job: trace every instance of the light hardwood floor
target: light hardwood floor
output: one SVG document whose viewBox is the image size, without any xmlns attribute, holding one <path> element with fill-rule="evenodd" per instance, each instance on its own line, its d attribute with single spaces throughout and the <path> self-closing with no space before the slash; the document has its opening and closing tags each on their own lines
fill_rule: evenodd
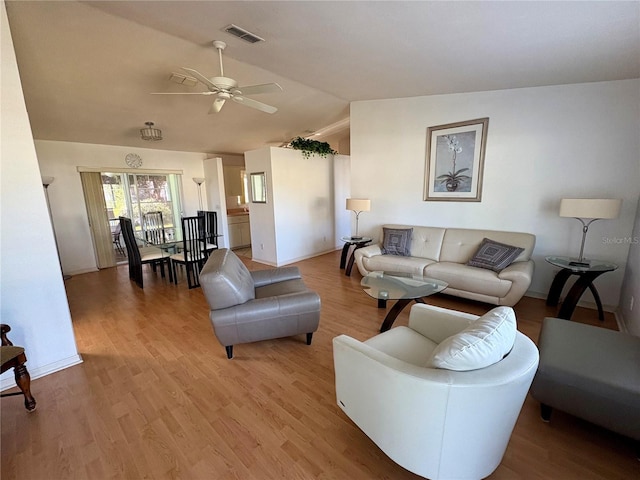
<svg viewBox="0 0 640 480">
<path fill-rule="evenodd" d="M 82 364 L 33 381 L 31 389 L 39 404 L 36 413 L 27 413 L 19 396 L 1 399 L 1 476 L 3 480 L 180 478 L 187 479 L 419 479 L 390 460 L 336 407 L 331 339 L 342 332 L 363 340 L 376 334 L 385 314 L 359 287 L 359 272 L 347 278 L 338 267 L 339 251 L 297 263 L 309 287 L 319 292 L 323 301 L 320 327 L 309 347 L 303 336 L 235 346 L 233 360 L 229 360 L 212 333 L 206 301 L 200 289 L 187 290 L 185 279 L 176 287 L 145 268 L 144 291 L 128 280 L 127 265 L 73 277 L 65 283 Z M 539 420 L 539 403 L 527 398 L 501 465 L 490 479 L 640 479 L 640 463 L 635 459 L 632 441 L 557 411 L 548 425 Z M 524 298 L 516 307 L 520 330 L 536 340 L 542 318 L 556 313 L 540 299 Z M 428 298 L 428 302 L 481 315 L 492 306 L 440 295 Z M 599 325 L 596 311 L 579 308 L 573 319 Z M 612 314 L 607 314 L 604 327 L 616 329 Z M 408 309 L 398 319 L 395 325 L 407 323 Z M 243 259 L 251 269 L 268 267 Z"/>
</svg>

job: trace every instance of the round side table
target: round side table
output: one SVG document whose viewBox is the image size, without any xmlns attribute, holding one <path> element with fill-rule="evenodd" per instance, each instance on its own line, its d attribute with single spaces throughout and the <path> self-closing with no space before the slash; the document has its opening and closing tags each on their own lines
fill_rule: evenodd
<svg viewBox="0 0 640 480">
<path fill-rule="evenodd" d="M 579 300 L 587 288 L 591 291 L 596 302 L 598 310 L 599 320 L 604 322 L 604 314 L 600 298 L 593 282 L 597 277 L 604 273 L 612 271 L 618 268 L 617 264 L 592 260 L 585 262 L 579 262 L 572 258 L 560 256 L 550 256 L 545 258 L 547 262 L 562 269 L 556 275 L 551 285 L 546 302 L 550 306 L 557 306 L 562 291 L 564 286 L 571 275 L 577 275 L 578 278 L 569 291 L 561 306 L 558 316 L 560 318 L 569 320 L 572 315 Z"/>
<path fill-rule="evenodd" d="M 348 237 L 346 236 L 341 238 L 341 239 L 345 244 L 342 250 L 341 258 L 340 263 L 340 268 L 345 270 L 345 275 L 350 277 L 353 266 L 355 258 L 354 255 L 354 251 L 365 246 L 371 242 L 373 238 L 367 237 Z M 351 246 L 354 246 L 353 250 L 349 257 L 349 251 Z"/>
</svg>

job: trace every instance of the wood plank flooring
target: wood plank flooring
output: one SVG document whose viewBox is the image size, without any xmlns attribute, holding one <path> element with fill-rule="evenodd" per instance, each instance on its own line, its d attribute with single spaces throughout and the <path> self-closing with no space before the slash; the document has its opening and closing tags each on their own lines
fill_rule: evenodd
<svg viewBox="0 0 640 480">
<path fill-rule="evenodd" d="M 66 285 L 78 348 L 84 363 L 33 381 L 31 389 L 39 404 L 36 412 L 28 414 L 19 396 L 1 399 L 1 476 L 2 480 L 77 479 L 350 479 L 419 479 L 390 460 L 336 407 L 331 338 L 344 333 L 363 340 L 376 334 L 385 314 L 359 287 L 360 276 L 356 269 L 350 278 L 338 269 L 340 251 L 297 263 L 307 284 L 322 296 L 321 323 L 309 347 L 302 336 L 235 346 L 233 360 L 227 360 L 223 347 L 215 339 L 208 318 L 208 308 L 201 289 L 188 290 L 184 278 L 177 287 L 145 267 L 144 291 L 129 281 L 127 265 L 72 277 Z M 548 425 L 539 420 L 539 403 L 527 398 L 501 465 L 490 479 L 640 479 L 640 463 L 635 459 L 632 441 L 557 411 Z M 516 307 L 520 330 L 536 341 L 542 318 L 556 313 L 540 299 L 524 298 Z M 428 302 L 477 314 L 485 313 L 492 306 L 441 295 L 428 298 Z M 596 311 L 578 308 L 574 320 L 599 325 Z M 616 329 L 612 314 L 607 314 L 604 327 Z M 407 323 L 408 309 L 398 319 L 395 325 Z M 267 268 L 243 258 L 250 269 Z"/>
</svg>

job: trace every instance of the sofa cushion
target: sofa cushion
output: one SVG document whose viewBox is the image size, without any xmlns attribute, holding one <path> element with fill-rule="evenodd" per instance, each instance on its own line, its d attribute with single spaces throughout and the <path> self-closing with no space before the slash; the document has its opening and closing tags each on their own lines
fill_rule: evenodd
<svg viewBox="0 0 640 480">
<path fill-rule="evenodd" d="M 402 256 L 410 256 L 410 253 L 412 228 L 401 229 L 389 228 L 383 227 L 383 240 L 381 249 L 383 254 L 397 255 Z"/>
<path fill-rule="evenodd" d="M 364 343 L 393 357 L 416 366 L 422 367 L 429 358 L 432 352 L 437 346 L 435 342 L 406 326 L 398 326 L 365 341 Z"/>
<path fill-rule="evenodd" d="M 447 282 L 450 289 L 472 292 L 492 297 L 501 298 L 507 295 L 513 286 L 513 282 L 507 279 L 503 279 L 499 277 L 497 272 L 491 270 L 472 268 L 463 264 L 447 262 L 440 262 L 427 265 L 424 271 L 425 276 L 438 279 Z"/>
<path fill-rule="evenodd" d="M 467 263 L 467 265 L 475 267 L 488 269 L 499 272 L 511 264 L 524 250 L 523 248 L 505 244 L 484 238 L 475 254 Z"/>
<path fill-rule="evenodd" d="M 462 331 L 444 340 L 433 351 L 426 365 L 427 367 L 461 371 L 474 370 L 487 367 L 498 362 L 510 352 L 515 342 L 517 328 L 515 314 L 511 307 L 502 306 L 493 309 L 479 318 Z"/>
</svg>

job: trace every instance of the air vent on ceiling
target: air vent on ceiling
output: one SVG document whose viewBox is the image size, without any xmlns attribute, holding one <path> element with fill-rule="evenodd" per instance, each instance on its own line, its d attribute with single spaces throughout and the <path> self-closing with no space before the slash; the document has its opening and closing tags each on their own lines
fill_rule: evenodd
<svg viewBox="0 0 640 480">
<path fill-rule="evenodd" d="M 171 73 L 170 79 L 171 81 L 179 84 L 183 84 L 189 86 L 194 86 L 198 83 L 197 82 L 196 78 L 195 78 L 178 73 L 174 72 Z"/>
<path fill-rule="evenodd" d="M 244 29 L 233 24 L 231 24 L 224 28 L 224 31 L 228 33 L 244 40 L 248 42 L 253 44 L 258 42 L 265 41 L 264 39 Z"/>
</svg>

